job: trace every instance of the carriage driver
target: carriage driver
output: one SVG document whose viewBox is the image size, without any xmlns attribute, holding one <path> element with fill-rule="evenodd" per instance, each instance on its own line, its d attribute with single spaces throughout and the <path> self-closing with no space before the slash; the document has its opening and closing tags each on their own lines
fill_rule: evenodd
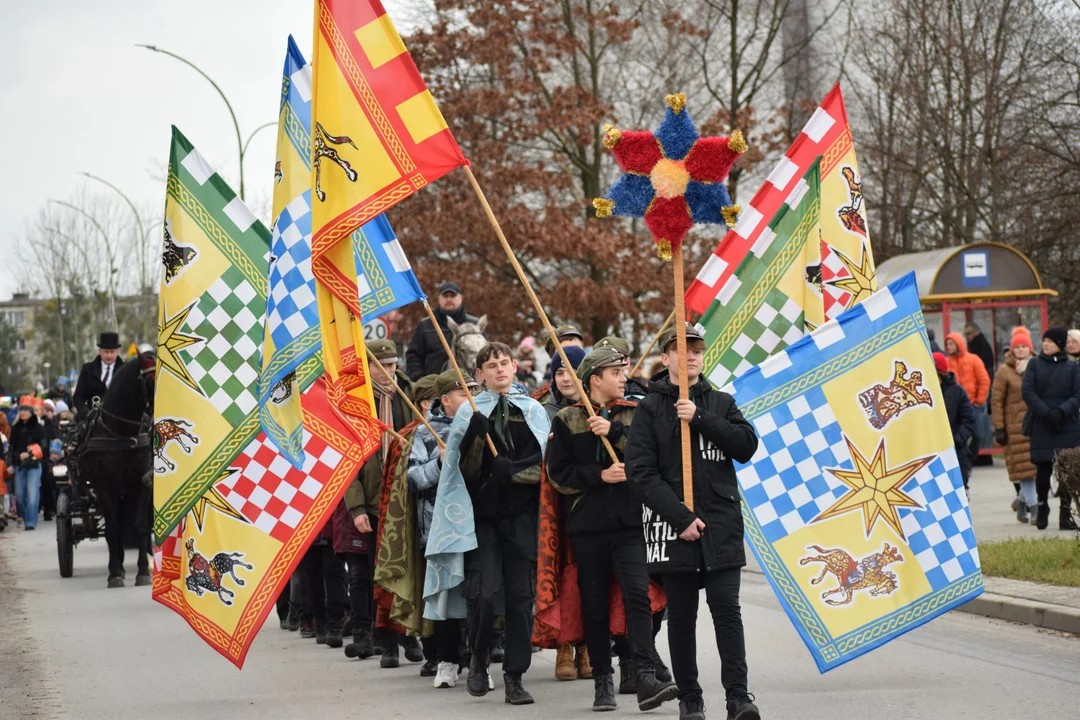
<svg viewBox="0 0 1080 720">
<path fill-rule="evenodd" d="M 93 404 L 95 398 L 101 399 L 110 385 L 115 374 L 123 363 L 119 356 L 120 345 L 118 333 L 112 332 L 102 332 L 98 344 L 98 357 L 82 366 L 73 398 L 75 409 L 80 418 L 84 418 Z"/>
<path fill-rule="evenodd" d="M 448 358 L 430 318 L 426 318 L 418 322 L 406 352 L 406 369 L 409 379 L 414 382 L 425 375 L 439 374 L 444 371 L 448 362 Z M 448 340 L 451 336 L 447 320 L 452 319 L 458 324 L 478 322 L 478 318 L 465 312 L 462 291 L 459 285 L 452 281 L 445 281 L 439 286 L 438 299 L 438 307 L 434 309 L 434 315 Z"/>
</svg>

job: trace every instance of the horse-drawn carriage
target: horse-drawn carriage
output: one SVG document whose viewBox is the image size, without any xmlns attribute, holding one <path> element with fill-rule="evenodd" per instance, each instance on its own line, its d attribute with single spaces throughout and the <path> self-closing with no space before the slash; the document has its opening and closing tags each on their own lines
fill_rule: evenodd
<svg viewBox="0 0 1080 720">
<path fill-rule="evenodd" d="M 82 541 L 104 537 L 109 547 L 109 570 L 108 587 L 122 587 L 124 583 L 124 547 L 137 549 L 138 569 L 135 585 L 150 585 L 149 558 L 152 551 L 149 535 L 153 470 L 151 455 L 153 425 L 152 408 L 155 361 L 153 353 L 144 353 L 117 371 L 105 395 L 74 430 L 65 448 L 65 463 L 54 466 L 58 489 L 56 517 L 58 559 L 61 577 L 73 575 L 74 548 Z"/>
</svg>

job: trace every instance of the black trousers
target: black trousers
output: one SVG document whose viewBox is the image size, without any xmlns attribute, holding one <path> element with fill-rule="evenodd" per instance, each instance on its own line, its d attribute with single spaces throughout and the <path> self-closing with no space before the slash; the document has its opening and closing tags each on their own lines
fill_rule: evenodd
<svg viewBox="0 0 1080 720">
<path fill-rule="evenodd" d="M 1051 481 L 1053 473 L 1053 462 L 1036 462 L 1036 489 L 1038 502 L 1043 503 L 1047 503 L 1051 487 Z M 1071 500 L 1071 496 L 1067 488 L 1059 484 L 1059 504 L 1061 508 L 1069 508 Z"/>
<path fill-rule="evenodd" d="M 285 620 L 289 613 L 290 607 L 295 612 L 299 612 L 300 603 L 299 592 L 300 584 L 296 573 L 294 572 L 289 581 L 283 588 L 276 602 L 276 608 L 278 616 L 280 620 Z"/>
<path fill-rule="evenodd" d="M 332 545 L 326 540 L 320 544 L 313 544 L 306 553 L 301 564 L 306 594 L 304 601 L 304 615 L 308 618 L 314 618 L 317 626 L 335 622 L 339 627 L 344 617 L 345 587 L 345 574 L 342 560 L 333 551 Z"/>
<path fill-rule="evenodd" d="M 495 521 L 478 520 L 475 525 L 478 548 L 466 554 L 465 577 L 468 612 L 468 643 L 474 658 L 488 658 L 495 618 L 495 598 L 502 584 L 505 591 L 506 620 L 504 673 L 521 674 L 527 671 L 531 663 L 532 652 L 533 608 L 536 584 L 538 512 L 534 510 L 514 517 Z"/>
<path fill-rule="evenodd" d="M 736 568 L 701 573 L 673 573 L 662 576 L 668 603 L 668 635 L 673 675 L 679 690 L 679 698 L 701 697 L 702 691 L 698 681 L 696 631 L 700 589 L 703 580 L 708 607 L 712 616 L 717 646 L 721 660 L 721 681 L 728 698 L 747 691 L 747 672 L 744 632 L 739 601 L 741 570 Z"/>
<path fill-rule="evenodd" d="M 371 631 L 373 619 L 373 595 L 371 562 L 368 554 L 346 553 L 340 553 L 340 557 L 347 566 L 348 590 L 350 609 L 355 635 L 362 630 Z"/>
<path fill-rule="evenodd" d="M 578 583 L 581 599 L 585 639 L 594 674 L 611 673 L 610 596 L 611 580 L 614 575 L 621 588 L 627 627 L 627 647 L 635 675 L 654 672 L 652 620 L 645 540 L 639 527 L 620 531 L 572 536 L 571 540 L 578 568 Z"/>
</svg>

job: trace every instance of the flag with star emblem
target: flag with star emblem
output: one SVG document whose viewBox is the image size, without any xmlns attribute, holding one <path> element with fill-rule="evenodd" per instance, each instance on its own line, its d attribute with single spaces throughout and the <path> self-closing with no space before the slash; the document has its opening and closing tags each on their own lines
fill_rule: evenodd
<svg viewBox="0 0 1080 720">
<path fill-rule="evenodd" d="M 971 518 L 948 418 L 928 344 L 913 273 L 874 294 L 726 386 L 760 437 L 759 448 L 749 463 L 736 465 L 746 538 L 783 607 L 823 673 L 868 652 L 982 593 L 983 581 Z"/>
<path fill-rule="evenodd" d="M 317 378 L 302 397 L 303 425 L 301 441 L 305 459 L 301 468 L 296 468 L 282 456 L 264 432 L 245 443 L 177 525 L 155 547 L 155 569 L 152 592 L 154 600 L 178 612 L 204 641 L 241 669 L 252 642 L 310 544 L 329 519 L 345 489 L 367 457 L 329 406 L 324 382 Z"/>
<path fill-rule="evenodd" d="M 764 229 L 735 273 L 729 277 L 700 321 L 706 340 L 706 349 L 703 359 L 703 372 L 714 386 L 721 387 L 801 338 L 805 331 L 823 323 L 820 269 L 820 159 L 812 164 L 808 172 L 797 182 L 768 227 Z"/>
<path fill-rule="evenodd" d="M 861 181 L 851 131 L 841 90 L 838 83 L 828 94 L 749 202 L 743 205 L 738 222 L 724 237 L 702 268 L 686 293 L 687 308 L 703 314 L 769 226 L 797 182 L 817 159 L 821 157 L 821 282 L 825 317 L 829 320 L 869 296 L 876 288 L 876 275 L 861 190 Z"/>
<path fill-rule="evenodd" d="M 168 173 L 159 308 L 159 329 L 154 441 L 154 533 L 160 542 L 220 478 L 231 462 L 259 433 L 258 380 L 261 371 L 270 233 L 177 128 L 173 128 Z M 296 370 L 303 386 L 319 373 L 318 358 L 310 358 Z"/>
</svg>

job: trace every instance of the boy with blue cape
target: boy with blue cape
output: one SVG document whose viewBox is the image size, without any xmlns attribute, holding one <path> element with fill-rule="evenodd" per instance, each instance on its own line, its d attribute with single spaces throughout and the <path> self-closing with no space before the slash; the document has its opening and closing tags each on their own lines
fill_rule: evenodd
<svg viewBox="0 0 1080 720">
<path fill-rule="evenodd" d="M 522 677 L 531 663 L 541 463 L 549 429 L 548 417 L 541 405 L 526 395 L 511 392 L 517 369 L 509 346 L 495 342 L 479 350 L 476 360 L 478 376 L 487 389 L 475 397 L 476 414 L 467 404 L 459 409 L 450 430 L 426 550 L 428 565 L 425 581 L 425 617 L 436 620 L 467 616 L 469 645 L 472 655 L 467 683 L 469 693 L 479 698 L 489 691 L 488 653 L 495 619 L 495 597 L 501 586 L 504 590 L 506 627 L 504 674 L 506 702 L 516 705 L 532 704 L 534 698 L 522 687 Z M 459 607 L 462 585 L 466 604 L 465 612 Z M 489 436 L 498 454 L 490 452 Z"/>
</svg>

